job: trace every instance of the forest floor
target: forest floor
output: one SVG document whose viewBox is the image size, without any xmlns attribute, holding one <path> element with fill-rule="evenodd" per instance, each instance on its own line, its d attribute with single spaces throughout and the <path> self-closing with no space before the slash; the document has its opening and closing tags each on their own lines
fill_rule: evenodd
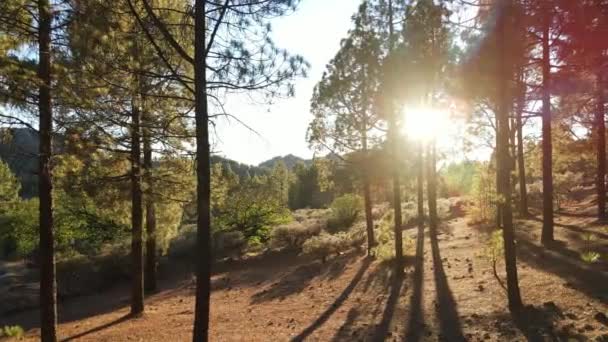
<svg viewBox="0 0 608 342">
<path fill-rule="evenodd" d="M 437 239 L 431 239 L 427 229 L 420 235 L 417 229 L 405 230 L 416 242 L 408 256 L 405 277 L 393 277 L 390 267 L 354 251 L 331 259 L 326 264 L 285 253 L 273 254 L 225 265 L 216 271 L 212 281 L 211 341 L 438 341 L 524 341 L 608 341 L 608 250 L 608 230 L 594 222 L 592 203 L 570 204 L 562 214 L 556 216 L 556 243 L 548 249 L 539 244 L 541 222 L 538 216 L 516 222 L 520 287 L 526 309 L 515 318 L 508 313 L 505 292 L 493 274 L 490 263 L 484 255 L 489 230 L 468 224 L 465 216 L 442 223 Z M 189 341 L 191 337 L 194 302 L 194 283 L 189 272 L 176 272 L 174 276 L 161 282 L 161 291 L 147 298 L 145 316 L 128 319 L 128 289 L 125 284 L 105 293 L 72 299 L 59 306 L 61 341 Z M 26 341 L 38 341 L 37 311 L 28 311 L 0 318 L 0 324 L 19 324 L 26 328 Z M 593 264 L 584 263 L 579 256 L 586 246 L 585 232 L 593 232 L 597 238 L 592 247 L 603 254 L 602 260 Z M 499 277 L 504 280 L 504 265 L 499 263 Z"/>
</svg>

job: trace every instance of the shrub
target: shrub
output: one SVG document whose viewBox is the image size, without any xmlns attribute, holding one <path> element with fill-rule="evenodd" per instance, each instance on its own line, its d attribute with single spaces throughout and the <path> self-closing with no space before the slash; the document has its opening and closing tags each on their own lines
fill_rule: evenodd
<svg viewBox="0 0 608 342">
<path fill-rule="evenodd" d="M 488 163 L 483 163 L 478 166 L 478 170 L 473 179 L 473 184 L 471 194 L 472 205 L 467 208 L 470 217 L 471 223 L 479 223 L 491 221 L 496 217 L 496 209 L 497 197 L 495 185 L 495 172 Z"/>
<path fill-rule="evenodd" d="M 319 258 L 324 263 L 330 255 L 339 253 L 347 249 L 350 245 L 349 235 L 343 231 L 335 234 L 331 234 L 324 232 L 307 240 L 303 245 L 303 254 Z"/>
<path fill-rule="evenodd" d="M 130 250 L 127 244 L 120 245 L 108 246 L 97 256 L 92 257 L 84 255 L 74 255 L 67 259 L 59 261 L 57 265 L 58 289 L 59 295 L 67 297 L 88 294 L 97 291 L 101 291 L 109 288 L 120 282 L 130 279 L 131 275 L 130 264 L 131 266 Z"/>
<path fill-rule="evenodd" d="M 568 196 L 572 188 L 579 185 L 583 182 L 583 173 L 576 173 L 569 171 L 562 173 L 558 173 L 554 174 L 554 198 L 556 210 L 559 212 L 561 208 L 563 202 L 568 199 Z"/>
<path fill-rule="evenodd" d="M 327 227 L 330 232 L 342 231 L 351 227 L 358 217 L 363 206 L 361 197 L 353 194 L 346 194 L 334 200 L 331 205 L 331 216 L 328 222 Z"/>
<path fill-rule="evenodd" d="M 376 240 L 377 244 L 374 248 L 372 252 L 379 260 L 386 262 L 395 258 L 395 250 L 393 216 L 394 218 L 392 209 L 384 216 L 375 231 L 376 233 Z M 414 241 L 407 235 L 403 235 L 402 244 L 404 254 L 412 253 L 410 252 L 413 251 Z"/>
<path fill-rule="evenodd" d="M 296 250 L 300 249 L 306 240 L 320 233 L 323 225 L 318 221 L 305 221 L 301 223 L 297 221 L 293 221 L 293 222 L 279 226 L 273 229 L 271 236 L 271 247 L 279 249 L 287 249 Z"/>
<path fill-rule="evenodd" d="M 178 232 L 177 236 L 170 241 L 167 253 L 169 257 L 178 259 L 185 258 L 189 258 L 194 260 L 195 255 L 196 241 L 196 225 L 184 225 Z"/>
<path fill-rule="evenodd" d="M 217 232 L 213 235 L 212 248 L 214 257 L 226 257 L 224 256 L 240 257 L 247 246 L 247 242 L 243 233 L 239 231 L 221 231 Z M 250 243 L 254 244 L 257 242 L 250 238 Z"/>
<path fill-rule="evenodd" d="M 585 242 L 583 251 L 581 254 L 581 258 L 584 262 L 589 263 L 593 263 L 598 262 L 601 256 L 600 254 L 592 250 L 592 243 L 597 239 L 595 235 L 590 233 L 588 233 L 583 236 L 584 243 Z"/>
<path fill-rule="evenodd" d="M 1 329 L 0 330 L 0 337 L 7 336 L 5 337 L 20 339 L 24 336 L 24 332 L 23 328 L 17 325 L 14 326 L 5 326 Z"/>
<path fill-rule="evenodd" d="M 505 288 L 504 284 L 498 275 L 497 264 L 504 256 L 504 242 L 501 229 L 496 229 L 498 230 L 493 231 L 489 238 L 486 242 L 486 246 L 483 252 L 483 256 L 490 262 L 494 276 L 502 287 Z"/>
</svg>

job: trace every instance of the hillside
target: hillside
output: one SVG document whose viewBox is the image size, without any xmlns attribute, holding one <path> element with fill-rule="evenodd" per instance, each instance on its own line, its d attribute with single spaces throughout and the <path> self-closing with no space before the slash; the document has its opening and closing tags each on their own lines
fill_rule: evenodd
<svg viewBox="0 0 608 342">
<path fill-rule="evenodd" d="M 379 260 L 369 259 L 356 249 L 334 256 L 325 263 L 291 252 L 274 252 L 242 260 L 216 264 L 212 282 L 211 341 L 267 341 L 268 335 L 279 341 L 438 341 L 572 341 L 606 341 L 608 337 L 608 298 L 605 285 L 608 281 L 608 260 L 589 265 L 581 260 L 580 252 L 588 248 L 585 236 L 591 232 L 600 239 L 593 243 L 594 248 L 604 254 L 608 253 L 605 229 L 586 213 L 593 207 L 592 197 L 570 203 L 556 219 L 556 246 L 546 250 L 538 243 L 541 222 L 538 217 L 516 220 L 520 279 L 526 310 L 517 316 L 511 316 L 506 307 L 503 264 L 499 259 L 497 280 L 487 256 L 489 227 L 468 224 L 469 217 L 457 217 L 444 221 L 435 239 L 426 228 L 404 230 L 412 243 L 408 244 L 406 274 L 404 278 L 393 278 L 391 266 Z M 194 299 L 194 282 L 182 259 L 164 267 L 160 291 L 149 297 L 145 316 L 133 319 L 128 318 L 128 289 L 125 282 L 104 293 L 64 301 L 60 308 L 63 320 L 59 328 L 66 341 L 123 341 L 125 337 L 137 341 L 185 341 L 191 339 Z M 35 310 L 0 317 L 0 324 L 20 324 L 28 330 L 25 341 L 36 341 L 38 337 L 37 320 L 38 314 Z"/>
<path fill-rule="evenodd" d="M 22 197 L 27 198 L 37 196 L 37 161 L 38 145 L 39 141 L 37 132 L 27 128 L 0 128 L 0 158 L 8 164 L 14 174 L 20 179 L 22 189 L 21 193 Z M 265 173 L 275 165 L 278 161 L 283 161 L 289 170 L 293 169 L 300 162 L 310 166 L 311 160 L 306 160 L 290 154 L 282 157 L 278 156 L 263 162 L 256 166 L 244 164 L 225 157 L 215 155 L 211 157 L 211 164 L 220 163 L 229 167 L 240 177 L 259 175 Z M 59 145 L 60 139 L 55 138 L 56 143 L 56 153 L 60 153 L 57 149 Z"/>
<path fill-rule="evenodd" d="M 282 161 L 289 170 L 292 170 L 298 163 L 302 163 L 307 166 L 311 164 L 312 160 L 300 158 L 292 154 L 289 154 L 285 156 L 278 156 L 263 162 L 258 165 L 258 167 L 271 169 L 277 163 Z"/>
</svg>

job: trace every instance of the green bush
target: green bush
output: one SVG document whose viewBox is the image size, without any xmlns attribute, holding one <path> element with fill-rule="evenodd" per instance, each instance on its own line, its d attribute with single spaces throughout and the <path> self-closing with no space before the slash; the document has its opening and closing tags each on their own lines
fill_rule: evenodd
<svg viewBox="0 0 608 342">
<path fill-rule="evenodd" d="M 394 212 L 390 209 L 381 220 L 377 228 L 375 229 L 377 245 L 373 248 L 372 252 L 379 260 L 388 261 L 394 259 L 395 255 L 394 228 Z M 413 251 L 414 242 L 409 236 L 404 234 L 402 238 L 402 246 L 404 254 L 411 254 Z M 408 215 L 404 215 L 404 222 L 407 222 Z"/>
<path fill-rule="evenodd" d="M 23 338 L 24 332 L 23 328 L 17 325 L 13 326 L 5 326 L 1 329 L 0 330 L 0 337 L 6 336 L 6 337 L 19 339 Z"/>
<path fill-rule="evenodd" d="M 307 239 L 319 234 L 321 232 L 323 224 L 319 221 L 308 220 L 302 223 L 295 221 L 274 228 L 271 234 L 270 244 L 272 248 L 281 249 L 299 250 Z"/>
<path fill-rule="evenodd" d="M 335 199 L 331 205 L 331 216 L 328 222 L 327 227 L 328 231 L 333 232 L 344 231 L 351 227 L 358 217 L 363 207 L 363 202 L 360 196 L 352 194 L 346 194 Z"/>
<path fill-rule="evenodd" d="M 583 235 L 583 239 L 585 243 L 583 252 L 580 253 L 581 258 L 584 262 L 589 263 L 594 263 L 600 260 L 601 256 L 598 252 L 594 251 L 592 247 L 593 242 L 597 240 L 596 236 L 592 233 L 588 233 Z"/>
<path fill-rule="evenodd" d="M 260 245 L 260 242 L 253 238 L 247 241 L 241 231 L 220 231 L 213 234 L 212 247 L 214 257 L 218 258 L 230 256 L 233 257 L 240 257 L 248 246 Z"/>
<path fill-rule="evenodd" d="M 350 237 L 346 232 L 341 232 L 334 234 L 330 234 L 326 232 L 322 232 L 322 233 L 305 241 L 303 245 L 303 254 L 315 257 L 321 259 L 322 263 L 326 261 L 328 257 L 334 254 L 338 254 L 343 251 L 348 249 L 351 245 Z"/>
</svg>

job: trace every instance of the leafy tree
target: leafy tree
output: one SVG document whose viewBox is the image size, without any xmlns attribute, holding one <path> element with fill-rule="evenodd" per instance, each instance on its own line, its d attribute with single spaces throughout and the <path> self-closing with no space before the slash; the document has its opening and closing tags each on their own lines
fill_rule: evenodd
<svg viewBox="0 0 608 342">
<path fill-rule="evenodd" d="M 312 144 L 321 149 L 328 149 L 333 152 L 342 152 L 361 151 L 361 165 L 367 165 L 368 149 L 380 139 L 378 127 L 379 120 L 373 100 L 377 95 L 379 85 L 381 68 L 381 44 L 375 31 L 369 2 L 363 2 L 354 18 L 354 28 L 350 30 L 347 38 L 342 41 L 340 50 L 329 64 L 320 82 L 316 85 L 311 102 L 311 108 L 315 117 L 309 127 L 307 139 Z M 361 174 L 367 231 L 368 253 L 370 253 L 375 243 L 373 227 L 370 179 L 367 167 L 362 167 Z"/>
<path fill-rule="evenodd" d="M 6 210 L 12 206 L 18 199 L 19 195 L 20 183 L 10 169 L 7 163 L 1 160 L 0 161 L 0 203 L 2 203 L 2 211 Z"/>
</svg>

